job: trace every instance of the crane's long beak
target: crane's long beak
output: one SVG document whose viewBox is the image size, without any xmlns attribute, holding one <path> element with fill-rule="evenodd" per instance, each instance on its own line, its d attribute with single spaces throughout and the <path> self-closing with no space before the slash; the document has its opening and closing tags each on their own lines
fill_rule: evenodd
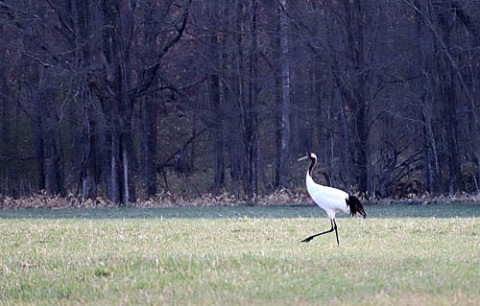
<svg viewBox="0 0 480 306">
<path fill-rule="evenodd" d="M 298 161 L 302 161 L 308 158 L 310 156 L 307 155 L 302 157 L 298 159 L 296 160 Z"/>
</svg>

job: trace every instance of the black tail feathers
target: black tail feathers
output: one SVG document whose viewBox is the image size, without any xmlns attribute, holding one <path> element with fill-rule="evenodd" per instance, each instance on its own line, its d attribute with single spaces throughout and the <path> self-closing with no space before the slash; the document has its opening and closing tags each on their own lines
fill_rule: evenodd
<svg viewBox="0 0 480 306">
<path fill-rule="evenodd" d="M 350 195 L 346 201 L 347 204 L 350 208 L 350 212 L 351 216 L 355 216 L 357 213 L 361 215 L 364 218 L 368 217 L 367 216 L 366 211 L 365 213 L 364 207 L 360 200 L 357 197 Z"/>
</svg>

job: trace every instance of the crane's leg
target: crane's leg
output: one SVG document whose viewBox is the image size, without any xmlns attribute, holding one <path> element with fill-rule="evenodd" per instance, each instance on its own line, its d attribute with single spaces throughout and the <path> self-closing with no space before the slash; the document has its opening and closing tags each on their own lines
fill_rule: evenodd
<svg viewBox="0 0 480 306">
<path fill-rule="evenodd" d="M 336 221 L 335 223 L 335 219 L 330 219 L 331 223 L 331 229 L 328 230 L 320 233 L 315 234 L 306 238 L 300 242 L 308 242 L 314 238 L 321 235 L 331 232 L 335 230 L 337 241 L 338 246 L 339 244 L 338 235 Z"/>
<path fill-rule="evenodd" d="M 335 230 L 336 238 L 337 242 L 337 246 L 339 246 L 339 241 L 337 227 L 335 219 L 332 219 L 333 223 L 333 226 Z"/>
</svg>

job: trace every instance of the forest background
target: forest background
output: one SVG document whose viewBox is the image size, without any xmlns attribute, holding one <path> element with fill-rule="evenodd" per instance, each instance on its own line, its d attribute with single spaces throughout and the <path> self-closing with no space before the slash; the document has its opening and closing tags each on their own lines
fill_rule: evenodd
<svg viewBox="0 0 480 306">
<path fill-rule="evenodd" d="M 252 202 L 280 191 L 293 197 L 302 193 L 307 165 L 295 160 L 312 150 L 320 157 L 315 180 L 373 199 L 479 194 L 480 174 L 479 91 L 480 87 L 480 1 L 428 0 L 305 0 L 236 0 L 214 1 L 170 0 L 0 0 L 0 202 L 37 195 L 66 198 L 81 202 L 100 200 L 119 205 L 169 197 L 223 197 Z"/>
</svg>

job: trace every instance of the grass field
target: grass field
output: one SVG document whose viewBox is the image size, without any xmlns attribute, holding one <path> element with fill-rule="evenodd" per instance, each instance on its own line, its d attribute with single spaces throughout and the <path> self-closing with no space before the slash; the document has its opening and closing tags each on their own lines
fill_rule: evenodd
<svg viewBox="0 0 480 306">
<path fill-rule="evenodd" d="M 480 305 L 480 206 L 471 204 L 419 205 L 367 206 L 368 219 L 338 218 L 340 248 L 336 244 L 334 234 L 321 236 L 306 244 L 299 241 L 309 235 L 329 228 L 329 222 L 321 210 L 313 206 L 305 207 L 214 207 L 139 209 L 15 210 L 0 211 L 0 305 L 150 305 L 411 305 Z"/>
</svg>

